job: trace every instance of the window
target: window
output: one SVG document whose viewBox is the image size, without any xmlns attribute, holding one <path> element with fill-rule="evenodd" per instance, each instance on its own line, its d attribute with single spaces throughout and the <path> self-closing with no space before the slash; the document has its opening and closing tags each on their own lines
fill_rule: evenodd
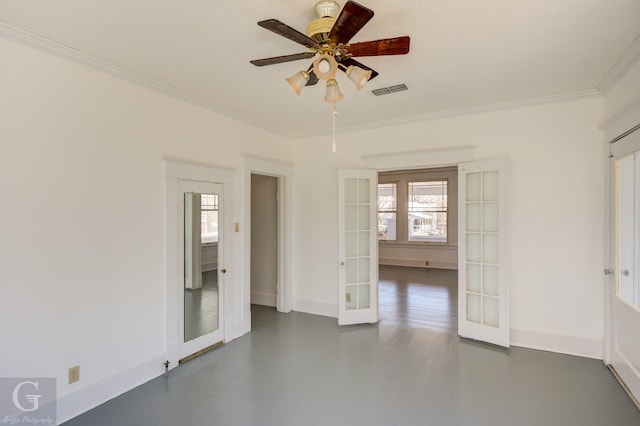
<svg viewBox="0 0 640 426">
<path fill-rule="evenodd" d="M 386 247 L 383 251 L 384 256 L 397 258 L 405 256 L 406 252 L 393 252 L 397 247 L 412 248 L 427 245 L 457 247 L 458 234 L 457 229 L 457 198 L 458 170 L 455 166 L 435 168 L 387 171 L 379 173 L 378 196 L 378 238 L 380 247 Z"/>
<path fill-rule="evenodd" d="M 445 180 L 435 181 L 408 182 L 408 241 L 424 241 L 447 242 L 447 181 Z"/>
<path fill-rule="evenodd" d="M 219 210 L 218 195 L 214 194 L 201 194 L 201 243 L 212 243 L 218 241 L 218 212 Z"/>
<path fill-rule="evenodd" d="M 397 197 L 397 183 L 384 183 L 378 185 L 378 240 L 396 240 Z"/>
</svg>

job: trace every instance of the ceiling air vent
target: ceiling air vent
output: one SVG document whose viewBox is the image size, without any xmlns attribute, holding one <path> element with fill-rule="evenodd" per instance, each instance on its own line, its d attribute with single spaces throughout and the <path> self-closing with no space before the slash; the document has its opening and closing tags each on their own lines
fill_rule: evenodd
<svg viewBox="0 0 640 426">
<path fill-rule="evenodd" d="M 385 95 L 397 92 L 408 90 L 408 87 L 404 84 L 398 84 L 400 85 L 396 85 L 388 87 L 372 90 L 372 93 L 377 96 Z"/>
</svg>

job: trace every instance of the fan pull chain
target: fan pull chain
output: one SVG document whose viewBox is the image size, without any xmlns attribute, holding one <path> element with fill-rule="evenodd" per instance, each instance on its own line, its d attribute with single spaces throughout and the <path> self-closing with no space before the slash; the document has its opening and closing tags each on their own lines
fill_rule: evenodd
<svg viewBox="0 0 640 426">
<path fill-rule="evenodd" d="M 332 149 L 332 153 L 336 153 L 336 135 L 335 137 L 336 131 L 336 118 L 337 112 L 336 108 L 336 104 L 334 101 L 333 118 L 333 128 Z"/>
</svg>

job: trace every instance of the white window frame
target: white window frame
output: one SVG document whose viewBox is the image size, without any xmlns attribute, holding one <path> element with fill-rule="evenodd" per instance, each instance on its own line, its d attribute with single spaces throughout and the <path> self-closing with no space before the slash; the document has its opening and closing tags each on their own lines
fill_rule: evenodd
<svg viewBox="0 0 640 426">
<path fill-rule="evenodd" d="M 379 184 L 392 183 L 397 183 L 396 240 L 378 240 L 380 246 L 397 247 L 420 247 L 431 246 L 444 248 L 448 247 L 457 248 L 457 197 L 454 192 L 454 186 L 457 186 L 457 166 L 435 168 L 389 171 L 379 172 Z M 419 182 L 440 181 L 447 180 L 447 241 L 427 241 L 409 240 L 408 235 L 408 182 Z"/>
</svg>

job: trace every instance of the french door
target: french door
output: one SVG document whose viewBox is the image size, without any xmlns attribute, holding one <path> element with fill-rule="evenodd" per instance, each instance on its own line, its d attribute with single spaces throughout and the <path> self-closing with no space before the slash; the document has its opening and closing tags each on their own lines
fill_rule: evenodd
<svg viewBox="0 0 640 426">
<path fill-rule="evenodd" d="M 338 177 L 339 186 L 338 190 L 339 202 L 338 222 L 339 234 L 338 250 L 339 254 L 339 325 L 378 322 L 378 253 L 377 230 L 377 170 L 339 170 Z"/>
<path fill-rule="evenodd" d="M 189 181 L 179 181 L 178 190 L 179 201 L 178 206 L 179 230 L 178 234 L 179 254 L 178 276 L 180 281 L 178 296 L 178 317 L 179 355 L 181 360 L 224 340 L 223 317 L 224 274 L 223 243 L 223 185 L 210 183 Z"/>
<path fill-rule="evenodd" d="M 614 268 L 612 272 L 612 287 L 610 299 L 610 333 L 608 353 L 610 354 L 610 363 L 618 376 L 636 399 L 640 401 L 640 221 L 640 129 L 611 144 L 611 164 L 614 171 L 613 183 L 612 212 L 614 238 L 611 237 Z"/>
<path fill-rule="evenodd" d="M 458 301 L 458 333 L 462 337 L 483 341 L 506 347 L 510 346 L 509 323 L 509 298 L 507 280 L 507 200 L 507 160 L 494 160 L 484 162 L 462 163 L 458 165 L 459 180 L 458 197 L 459 238 L 458 245 L 458 284 L 459 288 Z"/>
</svg>

